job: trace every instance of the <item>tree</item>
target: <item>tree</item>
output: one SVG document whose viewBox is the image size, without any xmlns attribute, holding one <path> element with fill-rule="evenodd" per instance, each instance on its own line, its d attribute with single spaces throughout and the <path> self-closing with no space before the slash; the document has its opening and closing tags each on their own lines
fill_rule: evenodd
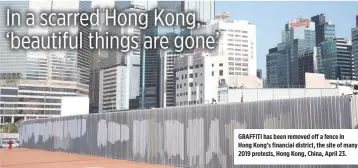
<svg viewBox="0 0 358 168">
<path fill-rule="evenodd" d="M 16 123 L 8 123 L 8 124 L 4 126 L 3 131 L 4 129 L 4 133 L 18 133 L 18 124 Z"/>
</svg>

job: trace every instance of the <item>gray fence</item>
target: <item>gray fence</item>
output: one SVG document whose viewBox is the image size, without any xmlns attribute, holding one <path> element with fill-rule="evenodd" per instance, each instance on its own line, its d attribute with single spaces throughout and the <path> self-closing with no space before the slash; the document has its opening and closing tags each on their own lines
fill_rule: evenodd
<svg viewBox="0 0 358 168">
<path fill-rule="evenodd" d="M 19 126 L 21 146 L 25 148 L 41 149 L 53 151 L 60 151 L 112 158 L 183 167 L 205 167 L 220 168 L 243 167 L 233 165 L 234 144 L 233 139 L 234 128 L 247 129 L 275 128 L 280 129 L 348 129 L 355 128 L 357 123 L 357 98 L 348 96 L 335 97 L 305 98 L 298 99 L 263 101 L 257 102 L 210 105 L 203 105 L 169 108 L 110 113 L 63 117 L 47 119 L 27 120 Z"/>
</svg>

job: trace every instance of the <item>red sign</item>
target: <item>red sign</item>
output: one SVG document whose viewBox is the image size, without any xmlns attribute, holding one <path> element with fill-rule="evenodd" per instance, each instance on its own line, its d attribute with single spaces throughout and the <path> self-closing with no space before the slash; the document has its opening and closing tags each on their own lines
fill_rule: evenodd
<svg viewBox="0 0 358 168">
<path fill-rule="evenodd" d="M 294 27 L 309 26 L 310 25 L 310 21 L 305 21 L 303 22 L 291 22 L 290 25 L 289 23 L 290 27 Z"/>
</svg>

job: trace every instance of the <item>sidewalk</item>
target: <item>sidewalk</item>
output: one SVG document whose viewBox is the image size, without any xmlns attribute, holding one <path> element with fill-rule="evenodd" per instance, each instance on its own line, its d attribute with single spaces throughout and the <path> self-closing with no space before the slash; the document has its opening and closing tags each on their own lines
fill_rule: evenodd
<svg viewBox="0 0 358 168">
<path fill-rule="evenodd" d="M 59 152 L 53 152 L 38 150 L 26 149 L 22 149 L 18 148 L 11 151 L 4 149 L 0 149 L 0 168 L 120 168 L 167 168 L 171 168 L 169 166 L 153 165 L 151 164 L 134 162 L 119 160 L 102 158 L 98 157 L 86 156 L 75 154 L 71 154 Z"/>
</svg>

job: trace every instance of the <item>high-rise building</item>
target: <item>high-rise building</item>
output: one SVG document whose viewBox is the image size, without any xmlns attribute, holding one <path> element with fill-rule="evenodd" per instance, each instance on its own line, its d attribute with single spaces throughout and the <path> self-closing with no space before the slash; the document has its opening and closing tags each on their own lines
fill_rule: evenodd
<svg viewBox="0 0 358 168">
<path fill-rule="evenodd" d="M 311 17 L 311 19 L 314 23 L 315 22 L 316 41 L 316 45 L 318 45 L 326 39 L 333 39 L 335 36 L 335 26 L 330 20 L 326 21 L 325 16 L 324 14 L 321 14 Z"/>
<path fill-rule="evenodd" d="M 269 49 L 269 54 L 267 54 L 266 59 L 266 70 L 267 74 L 266 79 L 266 86 L 269 87 L 285 87 L 289 86 L 289 60 L 287 56 L 287 51 L 288 47 L 286 47 L 288 43 L 284 42 L 277 45 L 277 47 Z"/>
<path fill-rule="evenodd" d="M 198 52 L 191 55 L 182 56 L 177 58 L 175 63 L 176 91 L 176 106 L 185 105 L 201 104 L 212 103 L 216 103 L 218 98 L 218 89 L 219 85 L 225 85 L 225 82 L 228 76 L 227 65 L 227 60 L 223 59 L 219 56 L 213 56 L 208 53 L 204 52 Z"/>
<path fill-rule="evenodd" d="M 109 112 L 117 110 L 125 110 L 130 109 L 131 105 L 131 99 L 135 99 L 139 94 L 139 65 L 116 65 L 108 67 L 101 69 L 100 74 L 99 97 L 99 112 Z"/>
<path fill-rule="evenodd" d="M 159 48 L 155 49 L 146 49 L 142 48 L 141 51 L 141 58 L 140 56 L 141 64 L 140 79 L 141 95 L 138 97 L 140 106 L 142 108 L 161 107 L 160 99 L 161 95 L 160 73 L 161 75 L 160 61 L 160 57 L 161 52 Z M 167 35 L 168 33 L 175 34 L 182 34 L 186 32 L 182 27 L 178 26 L 168 27 L 154 26 L 154 9 L 158 8 L 163 9 L 167 12 L 195 12 L 197 17 L 200 17 L 196 19 L 203 19 L 198 21 L 210 20 L 214 20 L 214 14 L 212 9 L 214 8 L 214 2 L 210 1 L 206 2 L 200 1 L 196 1 L 192 3 L 188 3 L 184 1 L 158 1 L 156 7 L 151 9 L 148 6 L 148 28 L 142 31 L 142 35 L 150 36 Z"/>
<path fill-rule="evenodd" d="M 14 12 L 19 12 L 21 17 L 22 18 L 26 18 L 26 14 L 29 8 L 29 1 L 1 1 L 0 4 L 0 44 L 1 42 L 0 49 L 0 75 L 5 76 L 9 74 L 13 75 L 15 74 L 24 78 L 26 70 L 26 60 L 27 54 L 26 50 L 11 50 L 10 44 L 10 40 L 6 36 L 6 32 L 13 32 L 19 35 L 25 35 L 28 33 L 28 29 L 24 21 L 26 19 L 22 19 L 21 26 L 7 26 L 7 22 L 6 18 L 7 8 Z M 17 25 L 18 18 L 17 20 L 13 20 L 14 24 Z"/>
<path fill-rule="evenodd" d="M 352 54 L 352 47 L 349 41 L 343 38 L 336 38 L 332 39 L 329 39 L 322 42 L 322 49 L 321 47 L 322 53 L 322 69 L 326 79 L 331 79 L 336 80 L 334 79 L 346 80 L 351 79 L 349 80 L 355 79 L 355 75 L 353 73 L 354 66 Z"/>
<path fill-rule="evenodd" d="M 295 20 L 286 24 L 285 29 L 282 34 L 282 38 L 283 42 L 278 45 L 276 49 L 272 49 L 267 56 L 267 65 L 267 84 L 271 87 L 297 87 L 302 81 L 300 83 L 300 71 L 299 56 L 305 53 L 310 51 L 316 46 L 315 29 L 315 23 L 308 19 L 300 17 Z"/>
<path fill-rule="evenodd" d="M 19 59 L 17 64 L 11 65 L 25 74 L 23 79 L 6 79 L 0 81 L 1 94 L 0 103 L 0 111 L 7 113 L 7 117 L 11 118 L 12 121 L 17 118 L 25 119 L 29 118 L 48 117 L 56 116 L 60 115 L 61 103 L 62 97 L 71 96 L 88 96 L 89 75 L 90 61 L 89 49 L 87 37 L 91 27 L 83 26 L 73 27 L 64 29 L 75 34 L 71 35 L 78 35 L 77 32 L 82 32 L 83 36 L 83 48 L 76 50 L 59 50 L 33 51 L 29 51 L 22 55 L 22 51 L 17 50 L 15 53 L 20 55 L 13 55 L 14 59 Z M 91 12 L 91 1 L 63 1 L 59 0 L 47 1 L 42 1 L 32 0 L 28 2 L 30 10 L 41 11 L 50 11 L 54 12 L 68 10 L 75 12 Z M 61 30 L 59 27 L 42 27 L 41 29 L 31 28 L 31 33 L 40 32 L 44 35 Z M 13 60 L 6 61 L 0 60 L 0 67 L 8 70 L 11 68 L 6 68 Z M 1 59 L 14 52 L 10 50 L 0 49 L 6 53 L 0 54 Z M 9 6 L 14 6 L 19 5 L 19 2 L 11 2 Z M 23 8 L 18 6 L 17 10 Z M 9 64 L 3 66 L 2 63 Z M 6 8 L 7 5 L 1 5 Z M 0 11 L 3 12 L 3 7 Z M 26 1 L 20 1 L 23 3 Z"/>
<path fill-rule="evenodd" d="M 352 28 L 352 53 L 354 60 L 355 75 L 358 75 L 358 14 L 356 17 L 356 27 L 354 28 Z"/>
<path fill-rule="evenodd" d="M 298 57 L 299 77 L 299 81 L 298 85 L 300 86 L 304 86 L 305 84 L 305 79 L 306 73 L 311 73 L 318 72 L 317 55 L 317 48 L 315 47 L 310 50 L 307 50 L 299 55 Z"/>
<path fill-rule="evenodd" d="M 211 51 L 212 55 L 222 56 L 222 59 L 228 59 L 228 71 L 230 76 L 237 75 L 252 76 L 256 76 L 257 65 L 256 64 L 256 25 L 252 24 L 245 20 L 212 20 L 207 22 L 204 28 L 193 31 L 193 35 L 213 35 L 217 32 L 221 32 L 218 40 L 217 38 L 217 45 L 215 49 Z"/>
<path fill-rule="evenodd" d="M 259 77 L 257 78 L 262 79 L 262 70 L 261 69 L 257 69 L 257 73 L 256 77 Z"/>
<path fill-rule="evenodd" d="M 160 94 L 160 107 L 166 107 L 175 106 L 176 104 L 176 79 L 175 62 L 178 57 L 186 57 L 194 55 L 193 51 L 184 52 L 178 53 L 171 50 L 162 50 L 161 53 L 160 64 L 161 62 L 160 72 L 161 70 L 160 81 L 160 89 L 161 87 Z"/>
</svg>

